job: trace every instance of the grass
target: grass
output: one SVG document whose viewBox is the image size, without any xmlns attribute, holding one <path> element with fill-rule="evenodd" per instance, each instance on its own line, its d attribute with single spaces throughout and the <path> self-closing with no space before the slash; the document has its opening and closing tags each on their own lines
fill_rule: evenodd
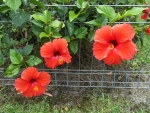
<svg viewBox="0 0 150 113">
<path fill-rule="evenodd" d="M 0 95 L 0 113 L 149 113 L 150 109 L 146 108 L 144 109 L 140 109 L 143 107 L 140 105 L 131 105 L 131 104 L 130 100 L 120 96 L 116 98 L 114 98 L 110 95 L 112 94 L 105 93 L 101 93 L 99 94 L 95 92 L 90 93 L 85 95 L 83 92 L 80 96 L 76 97 L 73 97 L 75 96 L 68 94 L 67 98 L 65 95 L 61 94 L 59 94 L 55 97 L 51 98 L 47 96 L 44 95 L 40 97 L 36 97 L 28 99 L 23 97 L 22 95 L 18 94 L 14 91 L 8 90 L 8 86 L 7 88 L 1 88 Z"/>
</svg>

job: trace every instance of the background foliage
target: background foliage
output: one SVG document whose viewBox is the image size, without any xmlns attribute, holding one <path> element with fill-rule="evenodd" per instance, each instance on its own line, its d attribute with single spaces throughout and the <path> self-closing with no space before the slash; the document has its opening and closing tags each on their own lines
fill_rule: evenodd
<svg viewBox="0 0 150 113">
<path fill-rule="evenodd" d="M 43 60 L 40 58 L 39 51 L 40 46 L 46 42 L 51 41 L 55 38 L 64 38 L 68 41 L 70 51 L 72 55 L 76 54 L 79 48 L 79 42 L 81 39 L 84 43 L 85 40 L 92 43 L 95 30 L 96 29 L 108 24 L 113 25 L 117 23 L 131 22 L 135 30 L 136 35 L 134 39 L 134 43 L 135 41 L 141 49 L 144 43 L 144 37 L 149 37 L 144 31 L 148 25 L 148 23 L 144 23 L 144 20 L 141 19 L 142 11 L 147 7 L 144 4 L 144 0 L 127 0 L 89 0 L 42 0 L 44 1 L 36 0 L 0 0 L 0 65 L 5 68 L 4 73 L 6 77 L 12 77 L 16 75 L 20 70 L 22 68 L 39 65 Z M 129 4 L 123 7 L 118 7 L 124 4 Z M 150 4 L 148 0 L 146 0 L 147 4 Z M 138 5 L 144 5 L 140 7 Z M 138 60 L 136 64 L 138 66 Z M 146 20 L 149 21 L 149 19 Z"/>
</svg>

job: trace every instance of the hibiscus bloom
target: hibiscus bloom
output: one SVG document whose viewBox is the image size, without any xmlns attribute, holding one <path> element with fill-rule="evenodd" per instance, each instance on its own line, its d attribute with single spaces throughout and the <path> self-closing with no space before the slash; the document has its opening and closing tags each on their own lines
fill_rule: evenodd
<svg viewBox="0 0 150 113">
<path fill-rule="evenodd" d="M 117 24 L 112 27 L 108 26 L 103 26 L 103 27 L 97 30 L 96 30 L 94 38 L 93 50 L 93 54 L 97 60 L 102 60 L 108 65 L 116 64 L 120 64 L 121 62 L 121 60 L 128 60 L 132 58 L 137 51 L 137 47 L 136 46 L 132 41 L 132 40 L 134 36 L 134 31 L 133 27 L 129 24 Z"/>
<path fill-rule="evenodd" d="M 48 42 L 43 45 L 40 49 L 40 53 L 43 58 L 44 58 L 46 66 L 50 68 L 54 68 L 58 66 L 63 65 L 66 61 L 66 63 L 70 63 L 71 62 L 71 58 L 72 58 L 70 55 L 68 48 L 68 44 L 66 40 L 62 38 L 58 38 L 60 39 L 54 39 L 53 42 Z"/>
<path fill-rule="evenodd" d="M 150 17 L 149 11 L 150 9 L 148 6 L 147 8 L 143 10 L 143 15 L 140 17 L 145 20 Z"/>
<path fill-rule="evenodd" d="M 148 26 L 145 31 L 147 34 L 148 35 L 150 35 L 150 26 Z"/>
<path fill-rule="evenodd" d="M 40 96 L 41 95 L 45 93 L 46 87 L 50 82 L 51 81 L 51 77 L 48 73 L 43 71 L 39 72 L 38 71 L 35 67 L 30 67 L 26 68 L 23 72 L 22 71 L 21 78 L 17 78 L 15 81 L 14 85 L 17 91 L 19 92 L 26 97 Z"/>
</svg>

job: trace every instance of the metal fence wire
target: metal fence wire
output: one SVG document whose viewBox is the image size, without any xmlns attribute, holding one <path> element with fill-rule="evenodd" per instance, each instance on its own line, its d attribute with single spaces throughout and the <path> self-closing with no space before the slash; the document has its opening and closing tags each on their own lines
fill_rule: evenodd
<svg viewBox="0 0 150 113">
<path fill-rule="evenodd" d="M 142 50 L 142 53 L 138 52 L 132 60 L 126 62 L 122 62 L 122 64 L 121 65 L 113 66 L 108 66 L 102 61 L 100 61 L 96 60 L 92 53 L 92 42 L 87 41 L 85 46 L 85 41 L 83 42 L 82 40 L 78 40 L 79 44 L 79 49 L 77 54 L 73 56 L 72 61 L 70 64 L 66 64 L 60 67 L 54 69 L 50 69 L 46 68 L 44 64 L 42 66 L 41 65 L 39 70 L 44 71 L 46 71 L 51 74 L 52 78 L 52 83 L 48 86 L 52 86 L 79 87 L 90 87 L 111 88 L 145 88 L 150 89 L 150 46 L 146 46 L 149 47 L 145 50 Z M 131 0 L 133 4 L 124 5 L 126 4 L 119 4 L 119 0 L 115 0 L 117 1 L 114 1 L 110 4 L 104 4 L 107 5 L 112 6 L 115 10 L 119 7 L 124 7 L 124 8 L 128 7 L 132 8 L 133 7 L 146 7 L 150 6 L 150 5 L 139 5 L 137 4 L 137 0 Z M 49 4 L 53 1 L 51 0 L 44 1 L 47 8 L 52 7 L 75 7 L 76 5 L 73 0 L 71 4 L 65 4 L 64 0 L 63 0 L 62 4 Z M 6 85 L 13 85 L 15 79 L 11 78 L 3 78 L 3 68 L 0 68 L 0 83 Z M 113 24 L 121 23 L 140 24 L 146 24 L 150 23 L 148 21 L 138 22 L 130 21 L 128 20 L 124 22 L 116 22 Z M 90 3 L 89 8 L 93 8 L 97 6 L 103 5 L 101 0 L 97 0 L 96 4 L 91 4 Z M 1 18 L 0 20 L 0 24 L 6 25 L 7 24 L 12 22 L 8 20 L 6 21 Z M 66 17 L 65 13 L 61 21 L 65 21 Z M 74 22 L 80 26 L 80 24 L 84 24 L 84 22 Z M 19 76 L 21 73 L 20 71 Z M 142 60 L 141 58 L 142 55 Z"/>
</svg>

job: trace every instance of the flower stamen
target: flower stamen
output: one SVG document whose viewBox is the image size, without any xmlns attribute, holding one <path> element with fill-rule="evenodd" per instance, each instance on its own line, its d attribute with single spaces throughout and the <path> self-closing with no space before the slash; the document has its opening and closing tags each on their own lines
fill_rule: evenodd
<svg viewBox="0 0 150 113">
<path fill-rule="evenodd" d="M 114 45 L 112 44 L 110 44 L 109 47 L 109 49 L 114 49 Z"/>
<path fill-rule="evenodd" d="M 60 57 L 58 61 L 60 65 L 61 63 L 61 66 L 64 62 L 65 61 L 61 58 Z"/>
<path fill-rule="evenodd" d="M 33 90 L 36 91 L 38 91 L 38 87 L 36 85 Z"/>
</svg>

